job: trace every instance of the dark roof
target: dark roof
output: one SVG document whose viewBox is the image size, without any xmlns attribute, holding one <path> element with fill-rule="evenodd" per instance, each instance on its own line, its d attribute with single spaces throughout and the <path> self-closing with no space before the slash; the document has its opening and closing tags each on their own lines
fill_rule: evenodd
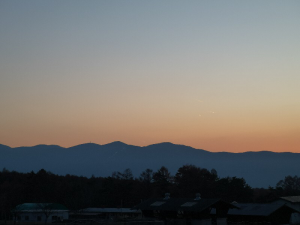
<svg viewBox="0 0 300 225">
<path fill-rule="evenodd" d="M 15 209 L 13 210 L 20 211 L 34 211 L 46 209 L 53 210 L 68 210 L 65 206 L 60 204 L 54 203 L 22 203 L 24 204 L 17 205 Z"/>
<path fill-rule="evenodd" d="M 230 208 L 233 208 L 237 206 L 235 206 L 219 199 L 204 199 L 196 200 L 188 198 L 171 198 L 166 200 L 161 198 L 156 198 L 152 199 L 149 199 L 141 203 L 134 207 L 134 209 L 149 210 L 175 211 L 181 210 L 182 211 L 195 211 L 199 212 L 204 211 L 204 210 L 209 208 L 213 208 L 218 205 L 219 206 L 223 205 L 222 206 Z"/>
<path fill-rule="evenodd" d="M 99 213 L 136 213 L 140 212 L 138 210 L 134 210 L 129 208 L 86 208 L 79 211 L 82 213 L 87 213 L 85 214 L 92 213 L 90 214 Z"/>
<path fill-rule="evenodd" d="M 247 216 L 245 215 L 252 216 L 268 216 L 281 208 L 286 207 L 291 209 L 291 210 L 296 212 L 297 211 L 288 206 L 284 204 L 267 204 L 249 203 L 246 203 L 242 204 L 234 204 L 239 207 L 239 209 L 233 208 L 234 209 L 229 209 L 228 214 L 229 215 L 242 215 Z"/>
<path fill-rule="evenodd" d="M 285 197 L 281 197 L 281 199 L 294 203 L 299 203 L 300 201 L 300 196 L 287 196 Z"/>
</svg>

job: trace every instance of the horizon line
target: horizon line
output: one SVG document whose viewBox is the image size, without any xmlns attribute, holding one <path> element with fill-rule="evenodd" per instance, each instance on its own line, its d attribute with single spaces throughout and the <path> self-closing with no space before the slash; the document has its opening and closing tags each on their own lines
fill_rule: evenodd
<svg viewBox="0 0 300 225">
<path fill-rule="evenodd" d="M 259 153 L 263 152 L 278 153 L 287 153 L 300 154 L 300 153 L 287 151 L 288 152 L 278 152 L 267 150 L 253 151 L 235 152 L 223 151 L 219 151 L 215 152 L 199 148 L 195 148 L 187 145 L 181 144 L 177 144 L 170 142 L 161 142 L 147 145 L 143 146 L 128 144 L 124 142 L 120 141 L 114 141 L 104 144 L 100 144 L 92 142 L 88 142 L 80 144 L 74 145 L 68 147 L 64 147 L 56 144 L 38 144 L 30 146 L 24 146 L 12 147 L 8 145 L 2 144 L 0 142 L 0 145 L 8 147 L 12 149 L 19 148 L 28 148 L 40 146 L 56 146 L 67 149 L 70 148 L 82 145 L 91 144 L 97 145 L 100 146 L 111 145 L 109 144 L 119 143 L 130 146 L 139 147 L 143 148 L 148 147 L 154 145 L 164 144 L 168 144 L 180 146 L 183 146 L 191 148 L 195 150 L 199 150 L 204 151 L 211 153 L 230 153 L 234 154 L 251 153 Z"/>
</svg>

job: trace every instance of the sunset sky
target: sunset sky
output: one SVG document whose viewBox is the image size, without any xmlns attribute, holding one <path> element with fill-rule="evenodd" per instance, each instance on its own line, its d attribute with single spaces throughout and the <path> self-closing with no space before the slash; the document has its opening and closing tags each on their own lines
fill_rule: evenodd
<svg viewBox="0 0 300 225">
<path fill-rule="evenodd" d="M 0 0 L 0 143 L 13 147 L 52 144 L 68 147 L 89 142 L 104 144 L 118 140 L 133 145 L 144 146 L 161 142 L 170 142 L 215 152 L 225 151 L 232 152 L 259 151 L 264 150 L 280 152 L 300 152 L 300 1 L 254 1 L 163 1 L 159 0 L 147 1 L 130 0 L 88 1 L 66 0 L 62 1 Z"/>
</svg>

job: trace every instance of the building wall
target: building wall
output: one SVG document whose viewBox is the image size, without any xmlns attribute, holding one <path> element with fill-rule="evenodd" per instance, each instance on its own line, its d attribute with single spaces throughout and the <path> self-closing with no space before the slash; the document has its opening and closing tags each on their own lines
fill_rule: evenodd
<svg viewBox="0 0 300 225">
<path fill-rule="evenodd" d="M 32 222 L 45 222 L 46 218 L 46 215 L 42 212 L 22 212 L 17 216 L 17 220 L 19 221 Z M 57 221 L 65 220 L 69 219 L 69 213 L 67 212 L 52 212 L 50 216 L 48 217 L 47 222 L 52 223 L 50 222 Z"/>
</svg>

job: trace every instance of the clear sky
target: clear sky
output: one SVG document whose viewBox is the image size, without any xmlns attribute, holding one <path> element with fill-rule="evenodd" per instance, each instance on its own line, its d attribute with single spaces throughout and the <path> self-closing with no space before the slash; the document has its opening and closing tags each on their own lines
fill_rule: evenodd
<svg viewBox="0 0 300 225">
<path fill-rule="evenodd" d="M 141 146 L 162 142 L 181 144 L 216 152 L 220 151 L 239 152 L 262 150 L 300 152 L 300 1 L 253 0 L 245 1 L 146 1 L 132 0 L 86 1 L 66 0 L 62 1 L 0 0 L 0 143 L 13 147 L 43 144 L 55 144 L 68 147 L 87 142 L 102 144 L 118 141 Z"/>
</svg>

